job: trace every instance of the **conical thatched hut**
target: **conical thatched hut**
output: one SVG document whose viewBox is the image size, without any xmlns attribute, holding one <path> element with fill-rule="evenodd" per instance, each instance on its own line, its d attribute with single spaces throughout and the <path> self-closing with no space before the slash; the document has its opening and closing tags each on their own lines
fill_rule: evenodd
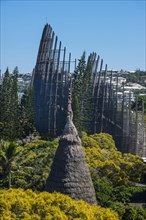
<svg viewBox="0 0 146 220">
<path fill-rule="evenodd" d="M 68 112 L 67 121 L 62 135 L 59 142 L 59 146 L 56 152 L 56 153 L 50 174 L 47 180 L 46 184 L 45 191 L 52 192 L 57 191 L 55 192 L 60 192 L 64 194 L 66 194 L 77 200 L 81 199 L 91 204 L 97 203 L 96 199 L 95 192 L 91 177 L 89 170 L 89 169 L 86 163 L 84 150 L 81 144 L 81 141 L 78 135 L 78 133 L 72 121 L 73 116 L 71 106 L 71 92 L 69 92 L 68 105 Z"/>
</svg>

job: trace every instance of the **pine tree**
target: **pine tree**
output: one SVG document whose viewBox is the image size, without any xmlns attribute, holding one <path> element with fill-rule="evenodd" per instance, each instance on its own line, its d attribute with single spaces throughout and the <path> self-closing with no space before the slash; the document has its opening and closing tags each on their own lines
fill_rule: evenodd
<svg viewBox="0 0 146 220">
<path fill-rule="evenodd" d="M 83 86 L 84 84 L 83 93 L 83 104 L 82 117 L 83 131 L 84 131 L 90 134 L 93 132 L 93 119 L 94 113 L 93 98 L 92 93 L 93 89 L 93 85 L 91 81 L 92 73 L 92 67 L 90 63 L 91 62 L 88 62 L 85 73 L 83 79 Z"/>
<path fill-rule="evenodd" d="M 18 103 L 18 67 L 15 67 L 14 72 L 13 70 L 12 81 L 11 90 L 10 107 L 11 108 L 10 115 L 10 124 L 9 139 L 12 140 L 16 140 L 19 136 L 20 123 L 19 122 L 19 114 L 18 116 L 19 111 L 17 110 L 19 110 Z"/>
<path fill-rule="evenodd" d="M 24 92 L 24 93 L 21 99 L 20 108 L 20 113 L 21 129 L 21 136 L 24 137 L 25 137 L 31 134 L 35 130 L 34 125 L 34 119 L 33 102 L 33 93 L 31 88 L 27 88 Z"/>
<path fill-rule="evenodd" d="M 1 93 L 1 97 L 0 114 L 1 132 L 0 136 L 2 137 L 0 138 L 7 139 L 9 137 L 9 133 L 10 123 L 9 124 L 10 118 L 10 114 L 11 110 L 10 106 L 11 102 L 11 88 L 12 82 L 8 68 L 7 68 L 5 73 L 4 76 L 3 82 L 2 85 Z"/>
<path fill-rule="evenodd" d="M 73 83 L 73 104 L 74 122 L 80 134 L 82 132 L 80 131 L 85 131 L 88 133 L 92 133 L 93 129 L 92 127 L 93 123 L 93 101 L 92 90 L 93 90 L 91 81 L 92 75 L 92 66 L 89 58 L 87 65 L 85 59 L 85 52 L 83 52 L 83 54 L 81 58 L 75 71 Z"/>
<path fill-rule="evenodd" d="M 86 56 L 86 52 L 84 51 L 81 57 L 81 59 L 79 59 L 79 61 L 78 65 L 75 70 L 74 72 L 75 78 L 75 79 L 78 78 L 82 78 L 82 76 L 83 76 L 86 69 L 86 59 L 85 61 Z"/>
<path fill-rule="evenodd" d="M 9 140 L 12 141 L 18 139 L 19 135 L 20 125 L 19 120 L 19 116 L 18 97 L 18 68 L 16 67 L 13 72 L 14 73 L 10 75 L 8 68 L 7 69 L 4 75 L 4 77 L 2 85 L 1 95 L 0 116 L 0 126 L 1 126 L 0 130 L 1 134 L 1 138 L 5 140 Z"/>
<path fill-rule="evenodd" d="M 73 108 L 73 118 L 74 124 L 75 124 L 79 134 L 80 136 L 81 134 L 82 129 L 81 124 L 82 126 L 81 119 L 81 113 L 79 103 L 78 97 L 76 96 L 74 97 Z"/>
<path fill-rule="evenodd" d="M 82 107 L 83 90 L 84 85 L 83 84 L 83 77 L 85 73 L 86 67 L 85 55 L 85 51 L 84 51 L 81 57 L 81 59 L 79 59 L 79 62 L 74 73 L 73 84 L 72 101 L 72 105 L 74 116 L 73 120 L 77 129 L 79 133 L 80 134 L 81 134 L 82 128 L 82 121 L 81 110 L 83 106 Z"/>
</svg>

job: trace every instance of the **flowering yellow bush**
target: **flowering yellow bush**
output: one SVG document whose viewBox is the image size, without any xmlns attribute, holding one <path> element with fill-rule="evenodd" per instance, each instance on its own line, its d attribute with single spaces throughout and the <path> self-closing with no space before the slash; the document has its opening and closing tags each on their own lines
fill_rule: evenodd
<svg viewBox="0 0 146 220">
<path fill-rule="evenodd" d="M 23 219 L 24 220 L 42 220 L 40 219 L 49 220 L 83 220 L 81 219 L 88 220 L 118 220 L 119 218 L 118 214 L 108 208 L 102 208 L 99 206 L 94 205 L 92 206 L 81 200 L 77 201 L 73 200 L 68 196 L 58 193 L 50 193 L 44 192 L 40 193 L 36 193 L 31 190 L 24 190 L 19 188 L 19 189 L 0 190 L 0 219 L 3 220 Z"/>
<path fill-rule="evenodd" d="M 95 184 L 95 181 L 104 177 L 108 178 L 115 186 L 120 185 L 127 184 L 131 182 L 140 182 L 141 179 L 146 171 L 146 166 L 140 157 L 135 155 L 129 154 L 123 154 L 119 151 L 117 150 L 113 139 L 111 135 L 102 133 L 98 134 L 94 134 L 89 136 L 84 132 L 83 131 L 82 138 L 82 143 L 85 150 L 86 160 L 91 172 L 93 181 Z"/>
</svg>

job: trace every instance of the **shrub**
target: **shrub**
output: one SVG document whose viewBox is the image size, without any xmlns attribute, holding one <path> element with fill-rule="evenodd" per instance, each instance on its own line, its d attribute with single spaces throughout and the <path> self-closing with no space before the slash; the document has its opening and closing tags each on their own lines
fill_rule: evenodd
<svg viewBox="0 0 146 220">
<path fill-rule="evenodd" d="M 118 214 L 114 211 L 108 208 L 101 208 L 100 206 L 92 205 L 92 206 L 81 200 L 76 201 L 72 199 L 68 196 L 58 193 L 50 193 L 44 192 L 40 193 L 36 193 L 31 190 L 15 189 L 8 190 L 0 190 L 0 214 L 1 220 L 11 219 L 11 220 L 15 219 L 36 220 L 40 220 L 42 219 L 49 220 L 53 219 L 58 220 L 73 220 L 77 219 L 92 220 L 118 220 L 119 218 Z"/>
</svg>

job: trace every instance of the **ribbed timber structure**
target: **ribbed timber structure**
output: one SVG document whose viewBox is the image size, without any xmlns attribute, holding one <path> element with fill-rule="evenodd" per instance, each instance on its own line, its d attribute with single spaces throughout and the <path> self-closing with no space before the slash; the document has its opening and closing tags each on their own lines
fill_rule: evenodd
<svg viewBox="0 0 146 220">
<path fill-rule="evenodd" d="M 40 133 L 45 134 L 49 134 L 53 136 L 57 135 L 61 133 L 63 128 L 63 124 L 65 124 L 65 119 L 66 113 L 65 109 L 67 106 L 67 96 L 66 92 L 68 91 L 68 78 L 70 70 L 70 61 L 71 55 L 69 55 L 68 61 L 65 60 L 66 56 L 66 50 L 65 46 L 62 50 L 61 43 L 60 41 L 58 47 L 58 38 L 55 34 L 50 25 L 46 24 L 44 28 L 40 44 L 36 65 L 33 72 L 33 76 L 32 83 L 34 91 L 34 100 L 35 110 L 36 126 Z"/>
<path fill-rule="evenodd" d="M 119 87 L 119 78 L 118 74 L 115 76 L 112 71 L 108 71 L 107 64 L 104 67 L 103 60 L 94 52 L 89 55 L 88 60 L 92 67 L 91 83 L 93 90 L 92 98 L 94 101 L 94 107 L 92 133 L 104 132 L 109 133 L 113 136 L 119 150 L 139 155 L 140 156 L 146 158 L 146 139 L 144 117 L 144 102 L 142 105 L 142 110 L 138 112 L 138 96 L 136 99 L 136 107 L 132 112 L 131 107 L 131 91 L 129 91 L 129 95 L 125 93 L 124 84 L 123 87 Z M 34 91 L 34 99 L 36 120 L 36 126 L 40 133 L 55 136 L 62 134 L 66 118 L 67 102 L 67 94 L 70 75 L 71 75 L 70 67 L 71 63 L 71 55 L 70 53 L 66 62 L 66 48 L 62 49 L 60 41 L 58 47 L 58 39 L 55 35 L 50 25 L 46 24 L 44 28 L 38 54 L 36 65 L 33 73 L 32 84 Z M 119 91 L 121 94 L 121 98 L 118 97 Z"/>
</svg>

